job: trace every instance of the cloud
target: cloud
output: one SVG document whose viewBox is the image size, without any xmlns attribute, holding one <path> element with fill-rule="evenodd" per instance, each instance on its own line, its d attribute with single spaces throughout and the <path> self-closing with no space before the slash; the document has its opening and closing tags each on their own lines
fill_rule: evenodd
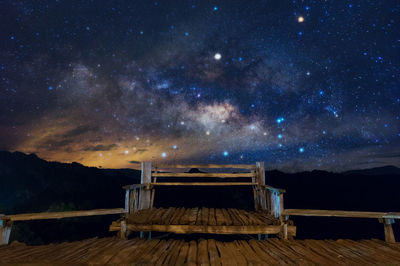
<svg viewBox="0 0 400 266">
<path fill-rule="evenodd" d="M 118 146 L 115 144 L 103 145 L 99 144 L 99 145 L 92 146 L 88 146 L 82 149 L 85 151 L 109 151 L 113 149 Z"/>
</svg>

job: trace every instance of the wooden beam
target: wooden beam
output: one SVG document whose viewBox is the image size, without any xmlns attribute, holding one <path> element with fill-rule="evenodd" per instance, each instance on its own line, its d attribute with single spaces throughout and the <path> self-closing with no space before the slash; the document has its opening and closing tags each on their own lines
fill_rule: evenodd
<svg viewBox="0 0 400 266">
<path fill-rule="evenodd" d="M 280 193 L 286 193 L 286 190 L 284 189 L 276 188 L 268 185 L 265 185 L 261 186 L 261 187 L 267 190 L 274 191 L 276 191 Z"/>
<path fill-rule="evenodd" d="M 263 185 L 267 184 L 265 182 L 265 173 L 264 162 L 258 162 L 256 163 L 257 169 L 258 179 L 258 183 L 263 186 Z"/>
<path fill-rule="evenodd" d="M 125 208 L 125 213 L 129 213 L 129 209 L 130 197 L 130 190 L 128 189 L 126 189 L 125 194 L 125 204 L 124 208 L 125 206 L 124 210 Z"/>
<path fill-rule="evenodd" d="M 221 168 L 242 169 L 255 169 L 257 165 L 243 164 L 191 164 L 187 165 L 177 164 L 169 164 L 171 165 L 166 164 L 157 165 L 158 170 L 159 169 L 167 169 L 186 168 L 199 168 L 203 169 L 212 168 L 216 169 Z"/>
<path fill-rule="evenodd" d="M 127 224 L 126 226 L 128 230 L 135 231 L 147 231 L 170 232 L 181 234 L 201 233 L 212 234 L 274 234 L 279 234 L 282 230 L 282 226 L 278 225 L 272 225 L 238 226 L 221 226 L 215 225 L 211 226 L 197 225 L 161 225 L 139 224 Z M 296 226 L 288 226 L 287 229 L 289 234 L 294 236 L 296 233 Z M 120 226 L 112 225 L 110 227 L 110 231 L 116 231 L 120 230 Z"/>
<path fill-rule="evenodd" d="M 10 220 L 5 219 L 4 220 L 5 216 L 0 216 L 0 245 L 6 245 L 9 243 L 10 233 L 11 235 L 12 223 L 14 223 Z"/>
<path fill-rule="evenodd" d="M 400 213 L 396 213 L 376 212 L 352 211 L 334 210 L 324 210 L 304 209 L 286 209 L 283 213 L 284 215 L 307 216 L 311 216 L 334 217 L 339 217 L 362 218 L 384 218 L 389 217 L 395 219 L 400 219 Z"/>
<path fill-rule="evenodd" d="M 126 185 L 121 188 L 125 189 L 129 189 L 133 190 L 131 189 L 147 188 L 148 186 L 148 184 L 132 184 L 130 185 Z"/>
<path fill-rule="evenodd" d="M 151 183 L 152 182 L 151 178 L 152 172 L 152 167 L 151 162 L 142 162 L 141 180 L 141 184 Z M 151 190 L 142 189 L 140 190 L 139 209 L 145 209 L 150 208 L 151 198 Z"/>
<path fill-rule="evenodd" d="M 161 183 L 151 183 L 151 185 L 156 186 L 240 186 L 255 185 L 258 183 L 246 182 L 165 182 Z"/>
<path fill-rule="evenodd" d="M 112 209 L 104 209 L 84 210 L 76 211 L 54 212 L 31 213 L 10 215 L 6 215 L 0 218 L 0 219 L 4 219 L 12 221 L 19 221 L 34 220 L 53 219 L 57 219 L 73 217 L 89 216 L 104 215 L 120 214 L 125 213 L 125 208 L 116 208 Z"/>
<path fill-rule="evenodd" d="M 385 240 L 387 243 L 396 243 L 395 238 L 393 231 L 392 224 L 394 223 L 394 219 L 384 219 L 383 222 L 384 226 L 384 230 Z"/>
<path fill-rule="evenodd" d="M 158 172 L 160 173 L 153 173 L 152 176 L 157 177 L 189 177 L 187 178 L 194 177 L 203 177 L 222 178 L 237 178 L 250 177 L 254 177 L 254 173 L 162 173 Z"/>
</svg>

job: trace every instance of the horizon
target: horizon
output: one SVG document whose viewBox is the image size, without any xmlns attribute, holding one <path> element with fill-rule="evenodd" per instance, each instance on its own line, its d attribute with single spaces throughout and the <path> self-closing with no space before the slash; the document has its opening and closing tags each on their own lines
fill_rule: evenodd
<svg viewBox="0 0 400 266">
<path fill-rule="evenodd" d="M 141 171 L 141 162 L 137 162 L 130 165 L 132 167 L 114 168 L 107 168 L 100 166 L 93 166 L 87 165 L 74 161 L 70 162 L 56 161 L 48 160 L 39 156 L 34 153 L 26 153 L 19 151 L 14 151 L 0 150 L 0 152 L 7 152 L 11 154 L 15 153 L 19 153 L 28 156 L 34 156 L 41 160 L 43 160 L 49 163 L 53 163 L 72 164 L 76 163 L 89 168 L 93 167 L 98 169 L 109 170 L 126 170 L 124 169 Z M 359 171 L 379 169 L 386 168 L 394 168 L 400 170 L 400 168 L 396 166 L 392 165 L 383 165 L 383 166 L 363 168 L 348 169 L 340 172 L 336 171 L 323 170 L 319 169 L 303 170 L 291 172 L 292 171 L 287 171 L 283 169 L 271 168 L 265 167 L 265 172 L 270 172 L 277 171 L 286 174 L 297 174 L 307 172 L 321 171 L 336 174 L 340 174 L 353 171 Z M 191 164 L 197 164 L 200 162 L 188 162 Z M 192 169 L 199 169 L 197 168 L 189 168 Z M 152 163 L 157 163 L 156 161 Z M 250 163 L 255 163 L 254 161 Z"/>
<path fill-rule="evenodd" d="M 194 1 L 179 3 L 172 1 L 145 1 L 69 2 L 44 0 L 39 3 L 28 1 L 5 1 L 1 48 L 0 149 L 33 153 L 47 160 L 65 162 L 75 161 L 84 165 L 108 168 L 128 168 L 139 161 L 221 163 L 247 163 L 264 160 L 266 167 L 291 172 L 310 170 L 342 171 L 393 165 L 400 168 L 400 72 L 397 1 L 344 2 L 340 1 L 254 1 L 250 2 L 214 1 Z"/>
</svg>

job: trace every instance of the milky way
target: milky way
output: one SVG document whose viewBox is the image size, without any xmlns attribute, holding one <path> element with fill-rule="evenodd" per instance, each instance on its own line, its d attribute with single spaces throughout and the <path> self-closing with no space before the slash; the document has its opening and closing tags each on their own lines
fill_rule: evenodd
<svg viewBox="0 0 400 266">
<path fill-rule="evenodd" d="M 389 164 L 400 166 L 400 58 L 399 1 L 300 1 L 8 1 L 1 3 L 0 84 L 0 148 L 35 153 L 46 159 L 67 162 L 77 161 L 86 165 L 108 167 L 135 167 L 139 161 L 180 162 L 251 163 L 264 160 L 267 167 L 291 171 L 318 169 L 339 170 L 371 167 Z"/>
</svg>

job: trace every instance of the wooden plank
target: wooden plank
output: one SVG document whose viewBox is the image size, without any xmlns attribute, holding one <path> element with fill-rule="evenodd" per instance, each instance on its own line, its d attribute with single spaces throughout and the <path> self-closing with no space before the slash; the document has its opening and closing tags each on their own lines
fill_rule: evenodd
<svg viewBox="0 0 400 266">
<path fill-rule="evenodd" d="M 230 217 L 231 217 L 232 223 L 234 225 L 242 225 L 246 224 L 239 218 L 241 217 L 238 217 L 236 212 L 234 212 L 234 209 L 230 208 L 228 208 L 227 211 Z"/>
<path fill-rule="evenodd" d="M 227 225 L 227 223 L 223 214 L 222 209 L 217 208 L 216 210 L 215 208 L 215 216 L 216 224 L 214 225 Z"/>
<path fill-rule="evenodd" d="M 198 265 L 197 260 L 197 242 L 193 240 L 189 242 L 189 248 L 187 260 L 187 265 L 191 266 L 195 266 Z"/>
<path fill-rule="evenodd" d="M 240 252 L 238 248 L 234 243 L 235 242 L 224 242 L 223 244 L 227 253 L 227 255 L 231 257 L 235 262 L 238 265 L 245 265 L 247 264 L 247 260 L 245 258 Z"/>
<path fill-rule="evenodd" d="M 228 225 L 228 226 L 233 224 L 233 220 L 232 218 L 226 209 L 221 209 L 221 211 L 223 215 L 222 223 L 221 225 Z M 223 224 L 224 222 L 227 224 Z"/>
<path fill-rule="evenodd" d="M 187 258 L 189 249 L 189 244 L 188 242 L 184 242 L 181 248 L 177 257 L 176 264 L 177 265 L 185 265 L 185 262 Z"/>
<path fill-rule="evenodd" d="M 151 174 L 152 169 L 151 162 L 142 162 L 141 169 L 141 184 L 145 184 L 150 183 L 152 182 L 151 177 L 152 172 Z M 151 200 L 151 191 L 147 189 L 142 188 L 140 191 L 139 208 L 139 209 L 143 209 L 150 208 Z"/>
<path fill-rule="evenodd" d="M 217 225 L 216 216 L 216 212 L 215 208 L 211 208 L 209 209 L 209 213 L 208 224 L 211 225 Z"/>
<path fill-rule="evenodd" d="M 216 245 L 216 241 L 213 239 L 208 239 L 208 252 L 210 260 L 210 264 L 213 265 L 221 265 L 221 259 L 218 253 L 218 251 Z"/>
<path fill-rule="evenodd" d="M 182 215 L 179 220 L 178 224 L 181 224 L 186 225 L 184 224 L 189 224 L 191 215 L 193 210 L 194 209 L 187 208 L 189 209 L 185 209 L 184 213 Z"/>
<path fill-rule="evenodd" d="M 126 189 L 125 194 L 125 213 L 129 213 L 130 211 L 130 190 L 128 189 Z"/>
<path fill-rule="evenodd" d="M 168 245 L 165 251 L 160 255 L 158 259 L 154 264 L 155 265 L 165 265 L 167 264 L 169 259 L 170 259 L 170 254 L 173 249 L 174 249 L 177 244 L 177 241 L 169 240 L 167 241 Z"/>
<path fill-rule="evenodd" d="M 325 210 L 305 209 L 285 209 L 283 215 L 307 216 L 311 216 L 332 217 L 339 217 L 362 218 L 379 218 L 392 217 L 395 219 L 400 219 L 400 213 L 397 215 L 396 213 L 376 212 L 353 211 L 333 210 Z"/>
<path fill-rule="evenodd" d="M 201 169 L 212 168 L 216 169 L 221 168 L 243 169 L 255 169 L 257 165 L 245 164 L 191 164 L 187 165 L 177 164 L 169 164 L 171 165 L 165 164 L 160 164 L 156 166 L 159 169 L 166 169 L 185 168 L 199 168 Z"/>
<path fill-rule="evenodd" d="M 273 234 L 277 234 L 281 232 L 281 225 L 253 225 L 243 226 L 245 225 L 237 226 L 222 226 L 188 225 L 167 225 L 131 224 L 127 224 L 127 229 L 133 231 L 147 231 L 170 232 L 181 234 L 201 233 L 212 234 Z M 292 235 L 296 234 L 296 226 L 288 226 L 288 232 Z M 112 225 L 110 227 L 110 231 L 116 231 L 120 229 L 119 226 Z"/>
<path fill-rule="evenodd" d="M 217 241 L 216 244 L 217 249 L 218 249 L 221 256 L 221 263 L 223 266 L 225 265 L 229 266 L 233 266 L 237 265 L 237 264 L 233 257 L 229 255 L 229 252 L 225 246 L 223 242 Z"/>
<path fill-rule="evenodd" d="M 179 208 L 175 213 L 174 217 L 172 218 L 170 223 L 173 224 L 180 224 L 180 220 L 185 213 L 185 208 Z"/>
<path fill-rule="evenodd" d="M 207 240 L 203 239 L 200 239 L 198 242 L 197 255 L 197 261 L 199 265 L 210 265 L 209 257 L 208 253 L 208 249 Z"/>
<path fill-rule="evenodd" d="M 157 172 L 159 173 L 153 173 L 153 176 L 158 177 L 189 177 L 187 178 L 196 177 L 223 178 L 239 178 L 250 177 L 254 177 L 254 173 L 163 173 Z"/>
<path fill-rule="evenodd" d="M 189 225 L 194 225 L 196 223 L 199 210 L 199 208 L 194 208 L 190 210 L 190 214 L 189 219 L 188 221 Z"/>
<path fill-rule="evenodd" d="M 5 220 L 0 220 L 0 245 L 6 245 L 8 244 L 11 233 L 12 228 L 12 224 L 13 222 L 9 220 L 7 220 L 3 219 Z"/>
<path fill-rule="evenodd" d="M 202 223 L 201 216 L 202 218 L 202 207 L 200 210 L 200 207 L 197 213 L 196 222 L 195 220 L 195 225 L 201 225 Z"/>
<path fill-rule="evenodd" d="M 120 214 L 125 213 L 125 208 L 115 208 L 113 209 L 104 209 L 84 210 L 76 211 L 54 212 L 31 213 L 20 214 L 2 216 L 2 219 L 5 219 L 13 221 L 40 220 L 47 219 L 57 219 L 73 217 L 88 216 L 105 215 Z"/>
<path fill-rule="evenodd" d="M 208 208 L 204 208 L 203 206 L 201 213 L 201 224 L 204 225 L 208 225 L 209 214 L 209 210 Z"/>
<path fill-rule="evenodd" d="M 255 185 L 255 183 L 249 182 L 165 182 L 161 183 L 153 183 L 150 185 L 157 186 L 242 186 Z"/>
<path fill-rule="evenodd" d="M 393 232 L 392 223 L 394 223 L 394 219 L 384 219 L 384 229 L 385 241 L 388 243 L 395 243 L 395 237 Z"/>
<path fill-rule="evenodd" d="M 171 249 L 171 251 L 167 252 L 170 254 L 169 258 L 166 259 L 165 263 L 168 263 L 169 266 L 175 266 L 179 255 L 180 250 L 184 244 L 185 241 L 183 240 L 176 240 L 177 243 L 173 249 Z"/>
</svg>

